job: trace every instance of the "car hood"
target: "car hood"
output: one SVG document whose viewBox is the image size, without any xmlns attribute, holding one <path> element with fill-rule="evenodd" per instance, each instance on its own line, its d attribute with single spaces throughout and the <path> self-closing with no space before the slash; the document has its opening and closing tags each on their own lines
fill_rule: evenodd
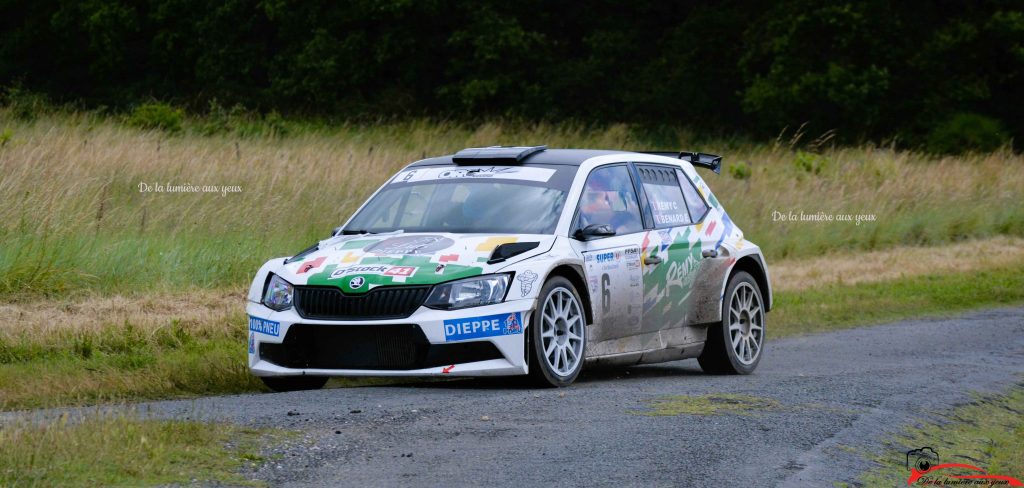
<svg viewBox="0 0 1024 488">
<path fill-rule="evenodd" d="M 297 285 L 338 286 L 343 292 L 354 294 L 364 293 L 379 286 L 398 285 L 427 285 L 494 272 L 508 265 L 550 250 L 555 239 L 552 235 L 466 234 L 434 233 L 392 233 L 382 234 L 338 236 L 320 242 L 314 251 L 298 255 L 279 267 L 274 272 L 291 283 Z M 487 264 L 489 258 L 496 247 L 503 243 L 537 242 L 538 246 L 499 263 Z"/>
</svg>

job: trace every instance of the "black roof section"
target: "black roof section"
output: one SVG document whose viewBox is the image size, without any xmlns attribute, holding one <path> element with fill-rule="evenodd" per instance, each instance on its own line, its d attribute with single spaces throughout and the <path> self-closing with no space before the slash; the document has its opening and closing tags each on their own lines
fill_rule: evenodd
<svg viewBox="0 0 1024 488">
<path fill-rule="evenodd" d="M 494 164 L 526 164 L 559 165 L 578 166 L 586 160 L 594 157 L 606 155 L 629 153 L 629 151 L 578 149 L 537 149 L 545 146 L 535 146 L 531 147 L 499 148 L 472 148 L 461 151 L 455 155 L 450 155 L 424 159 L 413 163 L 408 167 L 441 166 L 449 166 L 455 164 L 477 164 L 481 165 Z M 503 149 L 518 154 L 525 150 L 532 151 L 517 160 L 513 155 L 509 161 L 509 156 L 505 156 L 505 160 L 483 157 L 476 158 L 477 162 L 458 156 L 468 151 L 478 151 L 482 149 Z"/>
</svg>

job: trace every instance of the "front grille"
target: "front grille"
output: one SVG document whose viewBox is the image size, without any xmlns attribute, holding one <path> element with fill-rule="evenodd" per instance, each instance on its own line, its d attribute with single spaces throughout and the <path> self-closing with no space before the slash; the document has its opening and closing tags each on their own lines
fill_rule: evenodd
<svg viewBox="0 0 1024 488">
<path fill-rule="evenodd" d="M 430 286 L 401 286 L 376 288 L 363 295 L 346 295 L 337 288 L 320 286 L 296 286 L 295 291 L 294 306 L 300 316 L 307 319 L 330 320 L 400 319 L 410 316 L 425 300 L 430 290 Z"/>
<path fill-rule="evenodd" d="M 282 367 L 300 369 L 361 369 L 384 370 L 410 370 L 503 358 L 499 350 L 490 342 L 472 342 L 445 344 L 430 344 L 418 325 L 411 324 L 389 325 L 346 325 L 296 324 L 291 326 L 281 344 L 264 343 L 260 345 L 260 358 Z"/>
</svg>

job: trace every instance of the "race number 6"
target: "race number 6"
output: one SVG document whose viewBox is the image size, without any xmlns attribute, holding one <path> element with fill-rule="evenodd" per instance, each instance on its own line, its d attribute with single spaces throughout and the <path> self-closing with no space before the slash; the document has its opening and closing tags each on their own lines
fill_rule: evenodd
<svg viewBox="0 0 1024 488">
<path fill-rule="evenodd" d="M 609 274 L 606 273 L 601 275 L 602 291 L 602 309 L 603 313 L 607 313 L 610 309 L 611 299 L 611 294 L 608 288 L 610 284 L 610 279 Z"/>
</svg>

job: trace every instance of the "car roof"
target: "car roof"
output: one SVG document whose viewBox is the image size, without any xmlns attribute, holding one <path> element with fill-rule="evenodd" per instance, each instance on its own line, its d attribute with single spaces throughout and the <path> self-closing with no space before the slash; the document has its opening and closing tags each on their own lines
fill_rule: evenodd
<svg viewBox="0 0 1024 488">
<path fill-rule="evenodd" d="M 519 165 L 555 165 L 578 166 L 588 159 L 599 156 L 618 154 L 629 154 L 631 151 L 581 149 L 547 149 L 528 156 Z M 455 164 L 452 159 L 454 155 L 447 155 L 422 160 L 412 163 L 407 167 L 444 166 L 450 166 Z M 483 160 L 478 165 L 493 166 L 509 165 L 507 163 L 496 163 Z"/>
</svg>

